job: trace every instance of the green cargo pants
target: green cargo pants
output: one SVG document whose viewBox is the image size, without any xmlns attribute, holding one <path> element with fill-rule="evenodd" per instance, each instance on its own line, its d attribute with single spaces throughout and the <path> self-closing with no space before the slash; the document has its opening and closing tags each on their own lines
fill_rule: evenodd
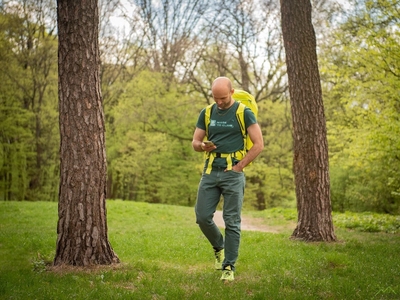
<svg viewBox="0 0 400 300">
<path fill-rule="evenodd" d="M 224 168 L 216 168 L 214 167 L 209 175 L 203 172 L 199 185 L 196 204 L 195 206 L 196 222 L 199 226 L 201 230 L 212 246 L 215 250 L 225 249 L 225 259 L 222 266 L 224 267 L 230 265 L 234 271 L 239 250 L 241 230 L 241 211 L 243 202 L 245 182 L 245 176 L 243 172 L 228 171 L 224 173 Z M 225 224 L 225 239 L 219 229 L 213 221 L 213 217 L 222 194 L 223 198 L 223 217 Z"/>
</svg>

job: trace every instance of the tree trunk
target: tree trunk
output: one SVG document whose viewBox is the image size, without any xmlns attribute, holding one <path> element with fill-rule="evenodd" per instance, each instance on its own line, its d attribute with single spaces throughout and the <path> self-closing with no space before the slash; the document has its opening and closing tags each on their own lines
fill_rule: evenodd
<svg viewBox="0 0 400 300">
<path fill-rule="evenodd" d="M 59 110 L 60 136 L 61 140 L 60 151 L 61 162 L 60 169 L 60 180 L 57 236 L 57 245 L 54 265 L 63 265 L 84 266 L 116 263 L 120 261 L 108 241 L 106 211 L 106 164 L 104 116 L 100 86 L 99 68 L 100 64 L 98 38 L 98 28 L 99 20 L 97 0 L 85 0 L 79 1 L 57 0 L 59 43 Z"/>
<path fill-rule="evenodd" d="M 294 149 L 294 157 L 293 166 L 295 179 L 298 215 L 298 221 L 297 226 L 293 233 L 292 238 L 308 241 L 336 241 L 331 212 L 328 148 L 326 133 L 326 126 L 316 50 L 316 39 L 311 17 L 311 5 L 310 0 L 281 0 L 281 7 L 282 29 L 286 54 L 286 60 L 289 83 L 293 127 Z"/>
</svg>

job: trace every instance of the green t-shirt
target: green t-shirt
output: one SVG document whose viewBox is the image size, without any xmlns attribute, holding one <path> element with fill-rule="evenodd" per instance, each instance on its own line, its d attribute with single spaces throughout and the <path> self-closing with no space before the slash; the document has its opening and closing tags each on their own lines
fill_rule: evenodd
<svg viewBox="0 0 400 300">
<path fill-rule="evenodd" d="M 217 105 L 213 105 L 212 108 L 210 119 L 208 140 L 212 141 L 218 148 L 211 152 L 224 153 L 233 153 L 244 148 L 242 132 L 236 116 L 236 112 L 239 104 L 239 102 L 235 102 L 230 108 L 223 110 L 218 109 Z M 244 117 L 246 128 L 258 122 L 252 110 L 246 107 L 244 111 Z M 205 107 L 200 113 L 196 126 L 201 129 L 206 130 L 205 121 Z M 225 158 L 219 158 L 215 157 L 213 164 L 213 167 L 221 167 L 225 168 L 227 165 Z"/>
</svg>

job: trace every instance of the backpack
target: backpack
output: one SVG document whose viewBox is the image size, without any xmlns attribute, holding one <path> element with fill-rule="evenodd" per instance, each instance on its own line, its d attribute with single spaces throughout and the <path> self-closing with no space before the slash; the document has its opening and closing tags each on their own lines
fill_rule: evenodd
<svg viewBox="0 0 400 300">
<path fill-rule="evenodd" d="M 244 142 L 244 147 L 245 153 L 252 148 L 253 144 L 250 138 L 247 134 L 244 117 L 244 111 L 245 107 L 251 108 L 257 119 L 258 113 L 258 107 L 254 97 L 249 93 L 243 90 L 236 90 L 236 88 L 232 97 L 236 101 L 240 103 L 236 112 L 236 116 L 241 129 Z M 212 106 L 216 104 L 214 102 L 206 107 L 205 116 L 206 137 L 208 134 L 208 127 L 210 122 Z"/>
</svg>

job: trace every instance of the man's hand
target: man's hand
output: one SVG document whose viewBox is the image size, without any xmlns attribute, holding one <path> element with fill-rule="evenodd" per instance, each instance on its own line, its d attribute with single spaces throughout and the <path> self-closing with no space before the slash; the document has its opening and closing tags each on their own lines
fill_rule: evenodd
<svg viewBox="0 0 400 300">
<path fill-rule="evenodd" d="M 236 172 L 243 172 L 243 168 L 238 164 L 237 164 L 233 166 L 232 165 L 232 170 Z M 227 169 L 223 170 L 226 172 L 229 170 Z"/>
<path fill-rule="evenodd" d="M 213 143 L 209 144 L 211 143 L 206 143 L 202 142 L 201 145 L 202 150 L 205 150 L 203 151 L 209 152 L 217 148 Z"/>
</svg>

